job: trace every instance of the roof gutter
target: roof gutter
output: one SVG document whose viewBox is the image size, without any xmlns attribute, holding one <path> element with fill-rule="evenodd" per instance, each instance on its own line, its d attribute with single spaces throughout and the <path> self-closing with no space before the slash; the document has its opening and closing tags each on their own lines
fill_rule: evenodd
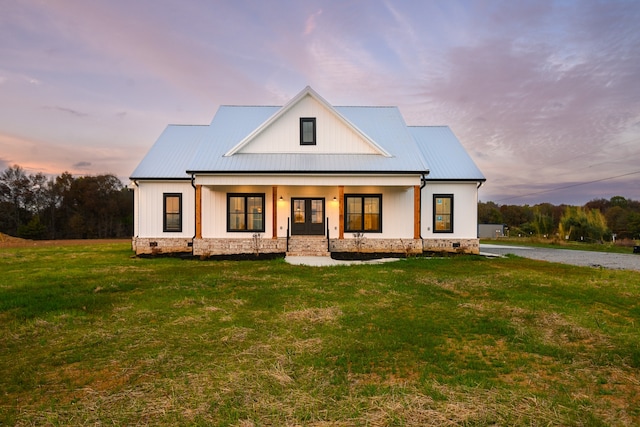
<svg viewBox="0 0 640 427">
<path fill-rule="evenodd" d="M 421 176 L 421 184 L 420 188 L 421 190 L 426 186 L 427 180 L 427 176 L 430 172 L 431 171 L 426 171 L 426 173 L 422 173 Z"/>
<path fill-rule="evenodd" d="M 424 176 L 430 172 L 407 170 L 363 170 L 359 171 L 339 170 L 188 170 L 185 172 L 189 174 L 216 175 L 220 174 L 227 175 L 239 175 L 256 174 L 260 175 L 289 174 L 318 175 L 373 175 L 410 175 L 419 174 Z"/>
</svg>

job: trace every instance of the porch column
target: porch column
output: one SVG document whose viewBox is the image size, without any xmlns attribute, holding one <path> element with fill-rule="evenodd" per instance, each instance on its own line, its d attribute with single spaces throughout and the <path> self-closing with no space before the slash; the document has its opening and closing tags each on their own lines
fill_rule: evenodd
<svg viewBox="0 0 640 427">
<path fill-rule="evenodd" d="M 414 188 L 414 239 L 420 239 L 421 227 L 421 196 L 420 185 L 416 185 Z"/>
<path fill-rule="evenodd" d="M 339 186 L 338 202 L 339 204 L 339 238 L 340 240 L 344 239 L 344 186 Z"/>
<path fill-rule="evenodd" d="M 277 203 L 278 199 L 277 194 L 278 187 L 273 185 L 272 190 L 272 207 L 273 211 L 272 220 L 272 239 L 277 239 L 277 223 L 278 225 L 277 218 L 278 205 Z"/>
<path fill-rule="evenodd" d="M 195 238 L 200 239 L 202 238 L 202 211 L 201 207 L 202 191 L 202 185 L 196 185 L 195 194 L 195 228 L 196 226 L 195 234 Z"/>
</svg>

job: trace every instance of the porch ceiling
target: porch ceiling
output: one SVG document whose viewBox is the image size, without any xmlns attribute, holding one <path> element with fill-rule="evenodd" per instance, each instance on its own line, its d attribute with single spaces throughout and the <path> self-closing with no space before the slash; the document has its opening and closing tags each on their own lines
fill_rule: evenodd
<svg viewBox="0 0 640 427">
<path fill-rule="evenodd" d="M 288 186 L 392 186 L 405 187 L 419 185 L 421 184 L 421 176 L 417 174 L 411 175 L 331 175 L 321 174 L 297 175 L 293 176 L 285 175 L 261 174 L 250 174 L 246 175 L 199 175 L 195 176 L 194 183 L 196 185 L 215 186 L 213 185 L 266 185 L 271 186 L 275 185 Z"/>
</svg>

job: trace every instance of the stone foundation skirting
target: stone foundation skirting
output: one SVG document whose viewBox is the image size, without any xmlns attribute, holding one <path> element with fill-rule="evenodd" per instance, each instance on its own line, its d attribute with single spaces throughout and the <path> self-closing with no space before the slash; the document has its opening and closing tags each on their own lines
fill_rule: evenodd
<svg viewBox="0 0 640 427">
<path fill-rule="evenodd" d="M 334 239 L 330 239 L 330 246 L 331 252 L 350 252 L 373 253 L 387 253 L 410 254 L 417 254 L 422 252 L 422 241 L 418 239 L 377 239 L 362 237 L 364 238 L 351 238 L 342 240 Z"/>
<path fill-rule="evenodd" d="M 423 251 L 428 252 L 447 252 L 456 253 L 475 254 L 479 254 L 479 239 L 423 239 Z"/>
<path fill-rule="evenodd" d="M 215 238 L 211 239 L 169 238 L 141 238 L 133 237 L 132 242 L 132 248 L 137 255 L 154 255 L 178 253 L 191 253 L 195 256 L 206 257 L 220 255 L 283 253 L 287 251 L 286 238 L 273 239 L 269 238 Z M 479 254 L 479 239 L 377 239 L 362 237 L 364 238 L 331 239 L 329 243 L 331 252 L 393 253 L 409 255 L 425 252 L 444 252 L 474 254 Z"/>
<path fill-rule="evenodd" d="M 134 237 L 132 240 L 132 249 L 135 251 L 136 255 L 154 255 L 180 253 L 191 253 L 192 249 L 190 244 L 193 240 L 190 238 L 144 238 Z"/>
<path fill-rule="evenodd" d="M 204 238 L 202 239 L 194 239 L 193 248 L 193 255 L 203 257 L 222 255 L 254 254 L 267 253 L 286 253 L 286 238 L 270 239 L 272 238 L 220 238 L 210 239 Z"/>
</svg>

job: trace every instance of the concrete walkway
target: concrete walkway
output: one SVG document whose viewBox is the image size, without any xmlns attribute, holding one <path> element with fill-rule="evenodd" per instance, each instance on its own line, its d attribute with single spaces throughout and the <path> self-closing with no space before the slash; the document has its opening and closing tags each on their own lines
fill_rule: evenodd
<svg viewBox="0 0 640 427">
<path fill-rule="evenodd" d="M 317 267 L 332 266 L 347 265 L 370 264 L 376 264 L 388 262 L 397 261 L 399 258 L 389 258 L 369 260 L 336 260 L 326 256 L 285 256 L 285 261 L 293 265 L 303 265 Z"/>
<path fill-rule="evenodd" d="M 498 257 L 511 254 L 527 258 L 573 265 L 602 268 L 635 270 L 640 271 L 640 255 L 634 254 L 622 254 L 562 249 L 485 244 L 480 244 L 480 254 L 489 257 Z M 324 256 L 287 256 L 284 261 L 294 265 L 303 265 L 317 267 L 368 264 L 375 264 L 398 261 L 398 258 L 389 258 L 370 260 L 337 260 Z"/>
</svg>

